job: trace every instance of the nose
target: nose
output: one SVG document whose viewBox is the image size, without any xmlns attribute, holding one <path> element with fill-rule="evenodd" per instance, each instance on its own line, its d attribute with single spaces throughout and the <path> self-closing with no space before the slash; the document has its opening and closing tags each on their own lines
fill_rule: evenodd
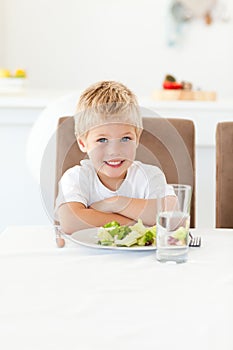
<svg viewBox="0 0 233 350">
<path fill-rule="evenodd" d="M 115 156 L 119 156 L 121 153 L 121 145 L 118 139 L 113 140 L 109 141 L 107 148 L 107 153 L 112 156 L 114 155 Z"/>
</svg>

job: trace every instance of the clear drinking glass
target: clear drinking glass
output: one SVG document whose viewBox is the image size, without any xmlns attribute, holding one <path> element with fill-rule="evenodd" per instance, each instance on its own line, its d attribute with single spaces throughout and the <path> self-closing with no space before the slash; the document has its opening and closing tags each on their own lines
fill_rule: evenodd
<svg viewBox="0 0 233 350">
<path fill-rule="evenodd" d="M 172 185 L 176 198 L 176 203 L 171 207 L 166 207 L 162 198 L 158 198 L 158 207 L 156 233 L 157 239 L 156 237 L 157 244 L 156 257 L 159 262 L 167 262 L 172 261 L 178 263 L 182 263 L 187 261 L 189 248 L 188 244 L 190 223 L 190 213 L 191 193 L 192 195 L 191 186 L 187 185 L 176 184 Z"/>
</svg>

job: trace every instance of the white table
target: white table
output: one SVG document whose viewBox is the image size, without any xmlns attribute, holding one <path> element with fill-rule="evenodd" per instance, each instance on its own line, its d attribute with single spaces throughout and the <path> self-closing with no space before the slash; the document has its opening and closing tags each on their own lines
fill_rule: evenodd
<svg viewBox="0 0 233 350">
<path fill-rule="evenodd" d="M 99 350 L 178 349 L 233 350 L 233 230 L 197 230 L 193 233 L 201 234 L 203 241 L 202 248 L 191 248 L 188 262 L 184 264 L 162 264 L 156 261 L 154 252 L 133 252 L 111 251 L 87 248 L 68 241 L 65 247 L 61 249 L 56 247 L 53 231 L 51 227 L 8 227 L 0 236 L 0 347 L 5 350 L 57 350 L 62 349 Z"/>
</svg>

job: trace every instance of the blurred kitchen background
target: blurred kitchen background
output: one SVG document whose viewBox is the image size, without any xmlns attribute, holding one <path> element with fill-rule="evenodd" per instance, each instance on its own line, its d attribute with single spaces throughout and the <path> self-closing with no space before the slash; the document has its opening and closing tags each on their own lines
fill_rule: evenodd
<svg viewBox="0 0 233 350">
<path fill-rule="evenodd" d="M 0 0 L 0 40 L 1 44 L 0 57 L 1 66 L 5 66 L 14 69 L 21 67 L 26 69 L 30 80 L 30 86 L 35 88 L 68 89 L 82 89 L 96 81 L 104 79 L 116 79 L 122 81 L 133 88 L 137 95 L 150 95 L 151 91 L 160 85 L 165 73 L 170 72 L 182 80 L 190 80 L 197 86 L 207 90 L 217 89 L 220 97 L 231 97 L 232 89 L 232 71 L 233 51 L 232 44 L 233 24 L 232 20 L 233 4 L 232 0 L 219 0 L 220 4 L 225 8 L 230 18 L 229 22 L 224 22 L 225 17 L 221 20 L 216 13 L 212 25 L 206 25 L 204 17 L 188 21 L 180 24 L 181 40 L 172 48 L 168 46 L 169 36 L 169 31 L 174 30 L 170 20 L 169 5 L 172 1 L 164 0 L 97 0 L 69 0 L 65 1 L 59 0 Z M 205 0 L 194 2 L 202 4 Z"/>
<path fill-rule="evenodd" d="M 42 144 L 53 135 L 57 119 L 59 116 L 72 114 L 80 92 L 89 85 L 100 80 L 117 80 L 125 84 L 137 94 L 140 104 L 154 110 L 162 116 L 179 117 L 192 119 L 196 125 L 197 160 L 197 227 L 214 227 L 215 220 L 215 128 L 218 121 L 233 120 L 233 68 L 233 0 L 185 0 L 181 1 L 163 0 L 59 0 L 0 0 L 0 68 L 14 72 L 18 69 L 25 70 L 26 74 L 21 86 L 0 86 L 0 141 L 1 177 L 0 230 L 9 225 L 47 224 L 51 222 L 45 212 L 41 203 L 39 180 L 39 170 Z M 166 74 L 171 74 L 181 81 L 185 80 L 192 83 L 195 90 L 214 91 L 217 97 L 215 101 L 159 101 L 152 98 L 153 91 L 162 89 L 162 84 Z M 44 133 L 45 137 L 42 141 L 39 133 Z M 48 169 L 49 174 L 53 171 Z"/>
</svg>

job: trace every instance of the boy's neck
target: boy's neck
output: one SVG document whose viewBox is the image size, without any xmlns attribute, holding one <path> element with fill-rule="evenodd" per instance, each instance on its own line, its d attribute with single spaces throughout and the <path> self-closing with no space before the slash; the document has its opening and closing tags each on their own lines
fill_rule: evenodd
<svg viewBox="0 0 233 350">
<path fill-rule="evenodd" d="M 99 178 L 99 179 L 103 185 L 107 188 L 112 191 L 117 191 L 120 187 L 124 181 L 124 180 L 126 176 L 127 172 L 126 173 L 122 175 L 122 177 L 115 178 L 111 178 L 107 176 L 101 174 L 97 174 Z"/>
</svg>

